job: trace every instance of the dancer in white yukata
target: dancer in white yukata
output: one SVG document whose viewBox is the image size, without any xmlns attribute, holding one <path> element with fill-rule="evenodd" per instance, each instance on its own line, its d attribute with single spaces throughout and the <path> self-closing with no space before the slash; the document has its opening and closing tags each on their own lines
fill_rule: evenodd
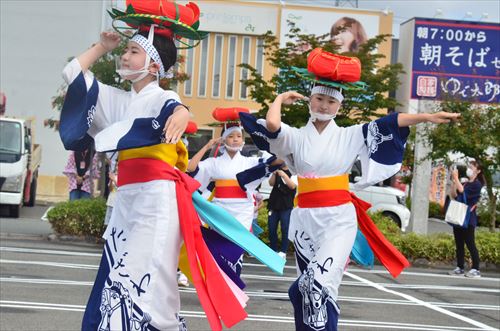
<svg viewBox="0 0 500 331">
<path fill-rule="evenodd" d="M 247 317 L 244 307 L 248 298 L 220 269 L 207 247 L 201 234 L 199 213 L 204 212 L 204 221 L 231 237 L 266 263 L 271 259 L 276 271 L 282 270 L 282 263 L 279 257 L 251 235 L 230 215 L 203 206 L 203 199 L 197 196 L 198 183 L 182 172 L 187 168 L 187 151 L 180 139 L 189 121 L 189 113 L 175 92 L 162 90 L 158 82 L 176 62 L 177 50 L 173 39 L 183 37 L 199 40 L 207 35 L 197 30 L 200 11 L 195 4 L 179 5 L 172 2 L 127 0 L 127 12 L 112 9 L 113 25 L 120 20 L 139 30 L 131 38 L 120 60 L 120 67 L 117 71 L 122 78 L 132 82 L 132 90 L 128 92 L 98 82 L 88 69 L 93 63 L 120 44 L 120 36 L 113 32 L 102 32 L 100 41 L 68 64 L 63 71 L 63 77 L 69 86 L 61 114 L 60 136 L 67 150 L 82 150 L 94 141 L 99 152 L 118 151 L 118 189 L 113 212 L 104 236 L 106 242 L 99 270 L 87 305 L 82 324 L 82 330 L 185 330 L 186 326 L 179 314 L 180 306 L 176 275 L 179 253 L 182 240 L 186 246 L 190 274 L 211 329 L 222 330 L 222 321 L 228 328 Z M 212 220 L 223 219 L 231 228 L 218 227 Z M 260 252 L 253 252 L 253 247 L 260 247 Z"/>
<path fill-rule="evenodd" d="M 254 214 L 254 197 L 258 184 L 267 177 L 265 173 L 257 180 L 246 186 L 246 191 L 240 188 L 237 178 L 237 174 L 245 170 L 261 165 L 271 165 L 276 158 L 268 153 L 263 157 L 241 155 L 244 144 L 243 130 L 239 122 L 238 112 L 249 112 L 243 108 L 216 108 L 213 113 L 214 117 L 224 128 L 221 138 L 211 140 L 190 159 L 188 166 L 188 172 L 201 184 L 200 189 L 204 191 L 211 182 L 215 182 L 211 200 L 212 203 L 223 208 L 237 219 L 247 230 L 251 231 Z M 221 259 L 225 260 L 234 273 L 233 280 L 238 284 L 242 284 L 239 278 L 242 266 L 243 250 L 236 248 L 225 247 Z M 213 146 L 220 143 L 223 145 L 218 150 L 222 155 L 201 160 L 205 153 Z M 205 234 L 210 235 L 207 231 Z"/>
<path fill-rule="evenodd" d="M 193 156 L 189 162 L 187 171 L 201 184 L 201 190 L 206 189 L 210 182 L 215 181 L 215 188 L 213 194 L 212 203 L 220 206 L 225 209 L 237 219 L 250 231 L 254 214 L 254 197 L 256 185 L 248 186 L 246 191 L 242 190 L 237 181 L 236 175 L 244 170 L 251 168 L 266 161 L 266 158 L 254 156 L 245 156 L 241 154 L 244 144 L 243 130 L 239 123 L 238 112 L 234 112 L 234 118 L 229 123 L 223 122 L 224 130 L 220 138 L 211 139 L 205 146 Z M 213 146 L 220 143 L 223 145 L 218 149 L 219 155 L 201 160 L 205 153 L 210 150 Z M 228 108 L 223 111 L 232 112 L 233 108 Z M 271 155 L 267 154 L 269 159 Z"/>
<path fill-rule="evenodd" d="M 337 330 L 339 308 L 337 303 L 338 291 L 346 264 L 355 240 L 358 224 L 375 254 L 395 277 L 410 264 L 380 233 L 366 214 L 369 205 L 349 192 L 348 172 L 358 157 L 361 161 L 363 177 L 355 186 L 362 187 L 377 183 L 395 174 L 400 168 L 409 125 L 425 122 L 448 123 L 460 115 L 442 112 L 431 114 L 392 114 L 366 124 L 343 127 L 337 126 L 334 120 L 343 100 L 343 95 L 336 86 L 348 87 L 353 85 L 338 84 L 322 77 L 321 73 L 338 71 L 336 75 L 341 75 L 343 68 L 342 61 L 357 62 L 360 70 L 359 60 L 342 57 L 323 52 L 332 62 L 327 61 L 318 68 L 311 62 L 316 50 L 308 57 L 308 68 L 322 85 L 316 84 L 311 90 L 310 100 L 297 92 L 286 92 L 278 95 L 268 111 L 265 121 L 259 119 L 251 129 L 242 121 L 256 143 L 260 139 L 261 145 L 269 147 L 271 153 L 284 160 L 293 173 L 298 174 L 298 207 L 292 210 L 289 239 L 295 243 L 298 277 L 288 291 L 294 308 L 296 330 Z M 303 128 L 293 128 L 281 122 L 281 105 L 289 105 L 300 100 L 309 100 L 310 119 Z"/>
</svg>

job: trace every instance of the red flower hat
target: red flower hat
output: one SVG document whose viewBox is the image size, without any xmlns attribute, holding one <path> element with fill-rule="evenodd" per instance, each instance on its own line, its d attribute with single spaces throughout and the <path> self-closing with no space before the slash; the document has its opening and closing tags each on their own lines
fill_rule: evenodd
<svg viewBox="0 0 500 331">
<path fill-rule="evenodd" d="M 195 40 L 202 40 L 207 36 L 208 32 L 202 31 L 198 31 L 200 11 L 197 5 L 191 2 L 185 5 L 180 5 L 174 2 L 165 0 L 126 0 L 127 7 L 126 12 L 121 11 L 115 8 L 108 12 L 113 20 L 113 28 L 121 34 L 130 38 L 122 30 L 138 29 L 142 31 L 149 31 L 150 26 L 154 24 L 159 26 L 155 30 L 155 34 L 162 35 L 166 37 L 179 39 L 184 38 Z M 128 27 L 120 27 L 116 25 L 117 20 L 127 23 Z M 197 45 L 188 45 L 184 43 L 187 47 L 193 47 Z"/>
<path fill-rule="evenodd" d="M 349 89 L 362 89 L 366 88 L 366 84 L 359 81 L 361 74 L 361 63 L 359 59 L 355 57 L 349 57 L 327 52 L 320 48 L 316 48 L 309 53 L 307 60 L 307 69 L 303 68 L 292 67 L 301 77 L 319 84 L 336 88 Z"/>
<path fill-rule="evenodd" d="M 228 107 L 226 108 L 218 107 L 213 110 L 212 115 L 217 122 L 208 124 L 209 126 L 222 127 L 226 128 L 233 126 L 240 126 L 239 113 L 243 112 L 244 113 L 250 113 L 249 108 L 237 107 Z"/>
</svg>

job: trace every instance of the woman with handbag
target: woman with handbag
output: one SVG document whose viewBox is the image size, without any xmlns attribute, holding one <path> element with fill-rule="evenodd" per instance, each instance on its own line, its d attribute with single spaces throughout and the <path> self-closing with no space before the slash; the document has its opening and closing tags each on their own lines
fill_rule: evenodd
<svg viewBox="0 0 500 331">
<path fill-rule="evenodd" d="M 481 166 L 478 162 L 472 161 L 468 166 L 466 174 L 468 178 L 468 182 L 464 184 L 461 183 L 456 168 L 452 173 L 452 194 L 457 193 L 456 200 L 467 204 L 470 209 L 469 221 L 467 227 L 453 226 L 453 231 L 456 248 L 457 267 L 448 273 L 451 275 L 465 275 L 466 277 L 477 278 L 482 276 L 479 270 L 480 257 L 475 243 L 475 229 L 477 225 L 477 218 L 476 209 L 480 196 L 481 189 L 485 182 Z M 464 269 L 465 249 L 463 245 L 467 245 L 472 261 L 472 268 L 465 274 Z"/>
</svg>

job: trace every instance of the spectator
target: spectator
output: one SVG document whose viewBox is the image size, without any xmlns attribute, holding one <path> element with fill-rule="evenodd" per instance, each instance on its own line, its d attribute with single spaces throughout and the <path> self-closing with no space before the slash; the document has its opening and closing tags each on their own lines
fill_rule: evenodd
<svg viewBox="0 0 500 331">
<path fill-rule="evenodd" d="M 112 213 L 116 196 L 118 176 L 117 169 L 117 153 L 115 152 L 108 158 L 106 158 L 106 163 L 109 165 L 106 167 L 108 170 L 108 179 L 109 177 L 108 189 L 109 193 L 107 197 L 106 206 L 107 206 L 104 224 L 108 225 L 109 221 L 111 218 Z"/>
<path fill-rule="evenodd" d="M 477 216 L 476 211 L 481 189 L 485 182 L 481 167 L 479 163 L 473 161 L 470 162 L 466 172 L 468 179 L 466 183 L 462 184 L 459 178 L 458 170 L 455 169 L 452 173 L 452 197 L 458 201 L 466 203 L 470 208 L 469 225 L 465 228 L 457 226 L 453 226 L 453 232 L 455 240 L 457 267 L 448 273 L 451 275 L 465 275 L 466 277 L 477 278 L 482 276 L 479 270 L 480 257 L 475 243 L 475 229 L 477 225 Z M 472 267 L 466 274 L 464 270 L 465 245 L 468 247 L 472 261 Z"/>
<path fill-rule="evenodd" d="M 70 153 L 67 164 L 63 172 L 68 177 L 69 183 L 69 200 L 86 199 L 91 198 L 93 191 L 93 180 L 99 178 L 99 171 L 97 165 L 97 159 L 96 154 L 91 147 L 83 151 L 74 151 Z"/>
<path fill-rule="evenodd" d="M 277 233 L 278 223 L 281 223 L 281 242 L 280 249 L 278 254 L 282 257 L 286 259 L 286 254 L 288 247 L 288 231 L 290 220 L 290 215 L 293 208 L 293 202 L 296 190 L 296 184 L 291 179 L 291 173 L 285 164 L 281 169 L 275 171 L 271 176 L 268 183 L 273 187 L 269 198 L 268 205 L 269 214 L 268 219 L 268 225 L 270 245 L 271 249 L 278 251 L 278 237 Z"/>
</svg>

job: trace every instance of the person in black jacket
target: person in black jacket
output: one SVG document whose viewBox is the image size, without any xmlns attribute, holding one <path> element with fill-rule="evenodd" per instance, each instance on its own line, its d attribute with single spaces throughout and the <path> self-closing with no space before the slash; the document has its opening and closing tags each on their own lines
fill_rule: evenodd
<svg viewBox="0 0 500 331">
<path fill-rule="evenodd" d="M 286 254 L 288 246 L 288 231 L 290 219 L 290 215 L 294 205 L 293 202 L 296 191 L 296 184 L 291 179 L 291 173 L 285 165 L 280 169 L 275 171 L 271 176 L 268 183 L 273 187 L 269 198 L 268 205 L 269 214 L 268 217 L 268 225 L 270 245 L 271 249 L 278 252 L 278 237 L 277 233 L 278 223 L 281 223 L 281 246 L 278 254 L 286 259 Z"/>
<path fill-rule="evenodd" d="M 480 196 L 480 192 L 482 187 L 485 183 L 484 177 L 479 163 L 472 161 L 469 165 L 466 174 L 469 180 L 463 186 L 460 181 L 458 171 L 454 170 L 452 174 L 452 193 L 458 193 L 455 200 L 466 203 L 470 207 L 471 212 L 467 228 L 463 228 L 458 226 L 453 226 L 453 231 L 456 247 L 456 251 L 457 267 L 448 273 L 451 275 L 463 275 L 474 278 L 481 277 L 479 269 L 480 258 L 475 242 L 475 229 L 477 225 L 477 218 L 476 209 Z M 465 245 L 468 247 L 472 261 L 472 267 L 466 274 L 464 271 Z"/>
</svg>

